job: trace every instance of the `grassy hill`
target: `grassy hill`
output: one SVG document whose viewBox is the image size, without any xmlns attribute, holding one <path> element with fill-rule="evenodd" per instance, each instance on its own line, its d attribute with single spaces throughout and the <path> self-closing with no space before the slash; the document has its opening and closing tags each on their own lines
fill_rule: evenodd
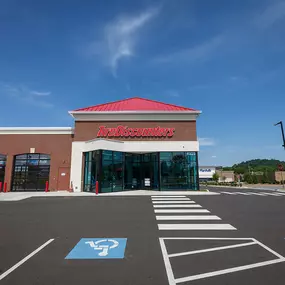
<svg viewBox="0 0 285 285">
<path fill-rule="evenodd" d="M 236 174 L 237 173 L 244 174 L 244 173 L 253 172 L 275 172 L 277 169 L 277 165 L 281 164 L 285 167 L 285 161 L 283 161 L 272 159 L 252 159 L 254 160 L 244 161 L 238 164 L 235 164 L 231 167 L 225 167 L 224 170 L 234 170 Z"/>
</svg>

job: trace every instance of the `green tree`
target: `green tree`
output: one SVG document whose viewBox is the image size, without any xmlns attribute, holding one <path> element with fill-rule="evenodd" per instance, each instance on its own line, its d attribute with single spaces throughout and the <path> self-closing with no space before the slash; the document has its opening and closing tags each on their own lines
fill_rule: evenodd
<svg viewBox="0 0 285 285">
<path fill-rule="evenodd" d="M 253 180 L 252 175 L 251 175 L 248 173 L 247 172 L 244 176 L 244 181 L 247 183 L 252 184 L 253 182 Z"/>
<path fill-rule="evenodd" d="M 212 177 L 212 179 L 216 182 L 218 182 L 219 178 L 219 175 L 216 173 L 214 173 Z"/>
<path fill-rule="evenodd" d="M 252 175 L 252 180 L 253 184 L 257 184 L 258 182 L 258 180 L 257 175 Z"/>
<path fill-rule="evenodd" d="M 262 179 L 261 178 L 262 183 L 270 183 L 269 178 L 267 171 L 266 170 L 263 174 Z"/>
</svg>

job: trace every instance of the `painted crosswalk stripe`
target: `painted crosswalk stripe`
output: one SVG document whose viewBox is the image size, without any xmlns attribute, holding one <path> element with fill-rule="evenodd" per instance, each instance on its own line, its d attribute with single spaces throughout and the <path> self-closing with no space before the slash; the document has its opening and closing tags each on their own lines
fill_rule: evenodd
<svg viewBox="0 0 285 285">
<path fill-rule="evenodd" d="M 275 194 L 285 195 L 285 193 L 278 192 L 278 193 Z"/>
<path fill-rule="evenodd" d="M 156 220 L 221 220 L 221 218 L 217 216 L 213 215 L 176 215 L 178 216 L 170 215 L 165 215 L 161 216 L 156 216 Z"/>
<path fill-rule="evenodd" d="M 195 204 L 195 202 L 193 201 L 154 201 L 151 203 L 156 204 L 173 204 L 171 203 L 176 204 Z"/>
<path fill-rule="evenodd" d="M 150 197 L 154 198 L 186 198 L 186 196 L 180 195 L 157 195 L 153 196 Z"/>
<path fill-rule="evenodd" d="M 153 205 L 154 208 L 202 208 L 202 206 L 196 204 L 184 205 L 173 204 L 169 205 L 168 204 L 166 205 Z"/>
<path fill-rule="evenodd" d="M 265 194 L 252 192 L 248 192 L 248 193 L 259 196 L 267 196 Z"/>
<path fill-rule="evenodd" d="M 251 195 L 251 194 L 243 192 L 236 192 L 237 194 L 246 195 Z"/>
<path fill-rule="evenodd" d="M 236 192 L 220 192 L 222 193 L 232 195 L 236 195 L 238 193 Z"/>
<path fill-rule="evenodd" d="M 185 200 L 183 201 L 190 200 L 189 198 L 152 198 L 152 201 L 174 201 L 174 200 L 178 201 L 182 201 Z"/>
<path fill-rule="evenodd" d="M 207 213 L 211 212 L 205 209 L 155 209 L 154 212 L 157 213 L 167 213 L 165 214 L 172 213 Z"/>
<path fill-rule="evenodd" d="M 158 224 L 158 229 L 161 230 L 236 230 L 236 228 L 229 224 Z"/>
<path fill-rule="evenodd" d="M 283 196 L 276 193 L 272 193 L 262 192 L 262 194 L 263 194 L 271 196 Z"/>
</svg>

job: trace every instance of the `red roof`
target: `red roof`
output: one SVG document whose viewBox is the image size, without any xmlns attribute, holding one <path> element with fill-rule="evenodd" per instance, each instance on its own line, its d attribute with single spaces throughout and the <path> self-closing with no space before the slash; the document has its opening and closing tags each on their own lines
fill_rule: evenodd
<svg viewBox="0 0 285 285">
<path fill-rule="evenodd" d="M 75 110 L 74 112 L 105 112 L 128 111 L 197 111 L 196 109 L 188 108 L 171 104 L 163 103 L 158 101 L 147 99 L 136 97 L 133 98 L 130 98 L 113 102 L 92 106 Z"/>
</svg>

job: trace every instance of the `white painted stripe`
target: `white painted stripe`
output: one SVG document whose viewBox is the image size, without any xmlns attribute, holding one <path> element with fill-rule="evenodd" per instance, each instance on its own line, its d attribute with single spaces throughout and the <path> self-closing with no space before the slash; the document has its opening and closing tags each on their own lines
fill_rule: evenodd
<svg viewBox="0 0 285 285">
<path fill-rule="evenodd" d="M 256 242 L 252 241 L 254 242 L 251 242 L 239 244 L 232 245 L 219 247 L 215 247 L 206 249 L 191 251 L 184 252 L 172 254 L 168 255 L 169 258 L 174 257 L 189 255 L 202 253 L 215 251 L 227 249 L 236 248 L 241 247 L 248 246 L 256 244 Z"/>
<path fill-rule="evenodd" d="M 277 194 L 284 195 L 285 195 L 285 193 L 278 192 Z"/>
<path fill-rule="evenodd" d="M 157 213 L 209 213 L 209 211 L 204 209 L 155 209 L 154 212 Z"/>
<path fill-rule="evenodd" d="M 280 196 L 278 197 L 282 196 L 282 194 L 274 193 L 270 193 L 264 192 L 261 194 L 264 194 L 272 196 Z"/>
<path fill-rule="evenodd" d="M 171 215 L 172 216 L 165 215 L 163 216 L 156 216 L 156 220 L 221 220 L 221 218 L 217 216 L 213 215 L 179 215 L 175 216 Z"/>
<path fill-rule="evenodd" d="M 180 195 L 157 195 L 153 196 L 150 197 L 154 198 L 186 198 L 186 196 Z"/>
<path fill-rule="evenodd" d="M 169 260 L 168 255 L 166 247 L 163 239 L 161 238 L 159 238 L 159 240 L 161 248 L 162 254 L 164 261 L 169 285 L 176 285 L 175 279 L 174 276 L 170 262 L 170 258 Z"/>
<path fill-rule="evenodd" d="M 180 205 L 174 204 L 172 205 L 153 205 L 154 208 L 202 208 L 202 206 L 200 205 L 194 204 L 196 205 Z"/>
<path fill-rule="evenodd" d="M 281 255 L 276 252 L 262 243 L 255 239 L 253 239 L 255 242 L 271 253 L 276 256 L 280 258 L 280 259 L 284 259 L 285 260 L 284 256 Z"/>
<path fill-rule="evenodd" d="M 51 239 L 49 240 L 34 251 L 17 263 L 9 269 L 2 274 L 0 276 L 0 280 L 4 279 L 4 278 L 20 266 L 36 254 L 53 241 L 55 240 L 53 239 Z"/>
<path fill-rule="evenodd" d="M 152 201 L 188 201 L 191 199 L 187 198 L 152 198 Z"/>
<path fill-rule="evenodd" d="M 254 241 L 258 242 L 253 238 L 232 238 L 214 237 L 166 237 L 161 239 L 166 240 L 230 240 L 247 241 Z"/>
<path fill-rule="evenodd" d="M 243 192 L 236 192 L 237 194 L 246 195 L 251 195 L 251 194 Z"/>
<path fill-rule="evenodd" d="M 153 204 L 176 204 L 174 203 L 181 204 L 195 204 L 195 202 L 193 201 L 153 201 Z"/>
<path fill-rule="evenodd" d="M 265 194 L 253 192 L 248 192 L 248 193 L 259 196 L 267 196 Z"/>
<path fill-rule="evenodd" d="M 180 278 L 176 279 L 175 280 L 176 284 L 185 282 L 202 279 L 215 276 L 231 273 L 249 269 L 265 266 L 278 263 L 283 262 L 285 261 L 285 259 L 276 259 L 269 261 L 261 262 L 249 265 L 241 266 L 236 267 L 222 270 L 206 273 L 195 275 L 187 277 Z M 174 284 L 175 284 L 175 283 L 171 283 Z"/>
<path fill-rule="evenodd" d="M 158 224 L 158 229 L 161 230 L 236 230 L 236 228 L 229 224 Z"/>
<path fill-rule="evenodd" d="M 236 195 L 238 193 L 234 192 L 220 192 L 222 193 L 232 195 Z"/>
</svg>

